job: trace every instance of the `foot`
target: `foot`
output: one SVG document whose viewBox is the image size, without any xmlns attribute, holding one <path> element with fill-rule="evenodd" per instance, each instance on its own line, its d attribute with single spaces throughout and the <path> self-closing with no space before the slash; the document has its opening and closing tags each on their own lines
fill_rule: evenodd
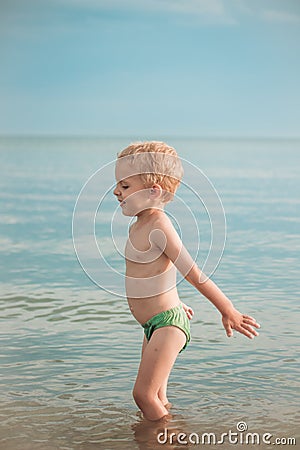
<svg viewBox="0 0 300 450">
<path fill-rule="evenodd" d="M 172 406 L 172 403 L 171 403 L 167 401 L 167 403 L 164 403 L 165 408 L 168 410 L 170 410 Z"/>
<path fill-rule="evenodd" d="M 164 406 L 168 404 L 169 404 L 168 397 L 167 399 L 166 395 L 161 395 L 161 397 L 159 392 L 158 397 L 160 401 L 161 401 Z"/>
</svg>

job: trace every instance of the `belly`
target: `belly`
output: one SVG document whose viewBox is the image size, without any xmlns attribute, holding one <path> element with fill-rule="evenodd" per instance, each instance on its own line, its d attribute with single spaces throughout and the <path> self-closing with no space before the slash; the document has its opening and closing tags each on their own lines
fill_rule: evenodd
<svg viewBox="0 0 300 450">
<path fill-rule="evenodd" d="M 157 314 L 178 305 L 180 301 L 178 296 L 176 284 L 177 280 L 176 276 L 177 272 L 176 268 L 172 263 L 168 263 L 157 268 L 156 266 L 151 264 L 139 265 L 132 263 L 126 263 L 126 277 L 125 279 L 126 293 L 130 309 L 133 315 L 139 323 L 143 324 L 152 317 Z"/>
<path fill-rule="evenodd" d="M 129 297 L 127 298 L 129 307 L 132 313 L 135 318 L 140 324 L 144 324 L 146 322 L 155 315 L 172 308 L 180 304 L 180 300 L 178 296 L 177 288 L 175 287 L 169 291 L 159 295 L 146 298 L 133 298 Z"/>
</svg>

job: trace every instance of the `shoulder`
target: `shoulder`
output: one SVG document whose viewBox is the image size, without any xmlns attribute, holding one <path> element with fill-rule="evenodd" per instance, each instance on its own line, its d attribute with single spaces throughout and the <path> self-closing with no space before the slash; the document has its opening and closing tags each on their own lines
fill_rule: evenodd
<svg viewBox="0 0 300 450">
<path fill-rule="evenodd" d="M 163 230 L 173 228 L 173 225 L 170 219 L 165 212 L 164 213 L 163 211 L 158 214 L 157 215 L 153 221 L 152 225 L 153 229 L 159 229 Z"/>
<path fill-rule="evenodd" d="M 172 235 L 175 231 L 175 229 L 172 223 L 172 222 L 165 212 L 162 212 L 156 216 L 151 225 L 151 235 L 154 237 L 164 236 L 163 241 L 168 236 Z"/>
<path fill-rule="evenodd" d="M 166 247 L 169 241 L 174 243 L 177 239 L 178 241 L 178 236 L 176 231 L 169 217 L 164 213 L 157 215 L 151 227 L 152 229 L 150 233 L 151 237 L 151 241 L 155 243 L 160 247 Z"/>
</svg>

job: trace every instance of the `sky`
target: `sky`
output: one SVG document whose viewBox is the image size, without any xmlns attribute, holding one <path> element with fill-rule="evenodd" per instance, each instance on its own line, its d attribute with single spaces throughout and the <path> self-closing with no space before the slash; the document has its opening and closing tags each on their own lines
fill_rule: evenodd
<svg viewBox="0 0 300 450">
<path fill-rule="evenodd" d="M 0 134 L 92 135 L 98 136 L 155 135 L 223 137 L 300 137 L 300 0 L 19 0 L 0 0 Z"/>
</svg>

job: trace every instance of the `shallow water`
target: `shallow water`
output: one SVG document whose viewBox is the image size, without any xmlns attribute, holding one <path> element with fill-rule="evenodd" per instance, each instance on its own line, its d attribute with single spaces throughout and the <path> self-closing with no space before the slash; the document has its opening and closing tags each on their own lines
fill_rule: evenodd
<svg viewBox="0 0 300 450">
<path fill-rule="evenodd" d="M 298 340 L 299 256 L 299 141 L 239 141 L 169 140 L 184 158 L 199 166 L 215 185 L 225 208 L 227 223 L 227 239 L 224 254 L 213 278 L 232 299 L 238 308 L 256 317 L 262 326 L 259 338 L 250 341 L 240 335 L 228 340 L 220 324 L 219 313 L 186 282 L 179 284 L 180 297 L 196 311 L 192 324 L 192 341 L 187 350 L 180 355 L 170 378 L 169 391 L 173 417 L 167 424 L 149 424 L 139 417 L 131 396 L 131 392 L 139 362 L 142 331 L 130 315 L 125 300 L 100 289 L 85 274 L 77 261 L 73 246 L 71 228 L 73 208 L 80 189 L 91 174 L 104 164 L 113 160 L 117 152 L 128 143 L 128 139 L 62 139 L 0 138 L 1 198 L 0 246 L 1 282 L 0 291 L 1 329 L 0 448 L 4 450 L 31 449 L 140 449 L 168 447 L 157 442 L 157 434 L 166 427 L 174 432 L 197 433 L 213 432 L 219 436 L 230 429 L 236 431 L 237 422 L 247 422 L 249 432 L 271 433 L 276 437 L 296 437 L 299 424 Z M 106 237 L 105 221 L 111 212 L 108 206 L 107 215 L 101 215 L 97 231 L 100 240 Z M 203 248 L 207 245 L 206 220 L 199 208 L 199 218 Z M 123 260 L 113 250 L 110 255 L 116 267 L 122 272 Z M 185 201 L 194 204 L 189 192 L 183 189 L 181 194 Z M 187 235 L 187 245 L 193 246 L 193 239 Z M 183 447 L 173 443 L 170 448 Z"/>
</svg>

